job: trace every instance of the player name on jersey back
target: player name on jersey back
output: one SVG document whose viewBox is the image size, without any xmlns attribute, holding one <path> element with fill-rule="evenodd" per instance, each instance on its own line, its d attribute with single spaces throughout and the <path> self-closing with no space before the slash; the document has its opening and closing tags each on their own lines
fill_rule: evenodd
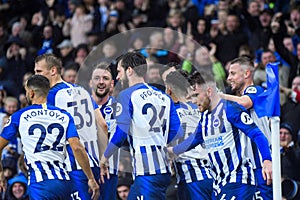
<svg viewBox="0 0 300 200">
<path fill-rule="evenodd" d="M 26 115 L 22 116 L 25 121 L 30 121 L 30 120 L 35 118 L 37 117 L 46 116 L 50 118 L 52 118 L 58 120 L 62 122 L 64 122 L 65 118 L 65 114 L 62 114 L 58 112 L 56 112 L 53 110 L 47 110 L 42 109 L 38 110 L 31 110 L 30 112 L 26 112 Z"/>
</svg>

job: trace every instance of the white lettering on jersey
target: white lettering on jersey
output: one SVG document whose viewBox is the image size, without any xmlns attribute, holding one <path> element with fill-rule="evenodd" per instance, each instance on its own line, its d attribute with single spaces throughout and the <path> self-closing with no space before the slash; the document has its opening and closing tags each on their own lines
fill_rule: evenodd
<svg viewBox="0 0 300 200">
<path fill-rule="evenodd" d="M 165 101 L 165 99 L 164 95 L 160 92 L 156 91 L 152 89 L 146 89 L 148 90 L 144 90 L 140 95 L 140 97 L 144 100 L 145 100 L 149 97 L 153 95 L 157 96 L 157 97 L 163 101 Z"/>
<path fill-rule="evenodd" d="M 245 112 L 244 111 L 241 115 L 241 120 L 244 124 L 249 125 L 253 123 L 253 121 L 251 117 L 249 116 L 250 115 Z"/>
<path fill-rule="evenodd" d="M 248 87 L 245 92 L 246 94 L 249 93 L 249 94 L 253 94 L 257 93 L 257 89 L 254 87 Z"/>
<path fill-rule="evenodd" d="M 24 117 L 25 120 L 28 121 L 31 119 L 35 117 L 39 117 L 43 115 L 46 115 L 51 118 L 54 118 L 62 122 L 64 122 L 64 115 L 63 117 L 60 113 L 52 111 L 53 110 L 47 111 L 49 110 L 40 109 L 42 110 L 33 110 L 30 112 L 25 116 Z"/>
</svg>

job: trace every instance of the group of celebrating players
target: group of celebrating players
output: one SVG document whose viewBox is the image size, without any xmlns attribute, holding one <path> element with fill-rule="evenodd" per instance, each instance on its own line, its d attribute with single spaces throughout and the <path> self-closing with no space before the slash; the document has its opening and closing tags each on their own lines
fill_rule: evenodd
<svg viewBox="0 0 300 200">
<path fill-rule="evenodd" d="M 101 64 L 94 67 L 90 81 L 91 94 L 83 87 L 63 81 L 60 74 L 62 67 L 60 59 L 51 54 L 44 54 L 35 59 L 35 74 L 26 83 L 26 98 L 31 105 L 14 113 L 7 122 L 0 137 L 0 149 L 4 148 L 19 132 L 29 173 L 29 195 L 31 199 L 116 199 L 116 190 L 118 178 L 118 163 L 121 146 L 128 142 L 132 161 L 134 182 L 131 187 L 128 199 L 165 199 L 166 190 L 170 183 L 172 169 L 171 164 L 173 165 L 177 175 L 179 199 L 245 199 L 272 199 L 272 166 L 270 149 L 268 119 L 258 118 L 253 107 L 254 99 L 264 90 L 259 86 L 254 86 L 252 80 L 254 68 L 252 61 L 241 56 L 230 63 L 228 80 L 237 96 L 219 93 L 213 75 L 203 72 L 196 72 L 189 76 L 181 70 L 170 70 L 165 81 L 165 92 L 144 81 L 147 70 L 147 61 L 139 52 L 128 52 L 119 59 L 117 69 L 117 79 L 123 87 L 115 99 L 112 95 L 114 83 L 109 66 Z M 1 181 L 0 188 L 4 190 L 5 184 Z"/>
</svg>

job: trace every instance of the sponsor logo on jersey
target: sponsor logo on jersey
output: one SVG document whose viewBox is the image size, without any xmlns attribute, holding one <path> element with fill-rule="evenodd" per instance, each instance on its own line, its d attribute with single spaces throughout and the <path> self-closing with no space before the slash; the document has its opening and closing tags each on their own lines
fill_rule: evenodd
<svg viewBox="0 0 300 200">
<path fill-rule="evenodd" d="M 253 94 L 257 93 L 257 89 L 254 87 L 248 87 L 245 92 L 247 94 Z"/>
<path fill-rule="evenodd" d="M 242 112 L 241 115 L 241 120 L 244 124 L 249 125 L 253 123 L 253 119 L 249 116 L 250 115 L 245 112 Z"/>
</svg>

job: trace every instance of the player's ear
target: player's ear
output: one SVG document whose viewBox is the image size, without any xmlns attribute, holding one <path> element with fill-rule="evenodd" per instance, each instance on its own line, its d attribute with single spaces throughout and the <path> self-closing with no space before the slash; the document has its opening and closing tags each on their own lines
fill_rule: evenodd
<svg viewBox="0 0 300 200">
<path fill-rule="evenodd" d="M 31 99 L 33 99 L 35 95 L 34 91 L 35 90 L 29 89 L 29 95 Z"/>
<path fill-rule="evenodd" d="M 169 95 L 173 94 L 172 93 L 172 90 L 171 89 L 167 84 L 166 87 L 165 93 Z"/>
<path fill-rule="evenodd" d="M 248 78 L 251 74 L 250 70 L 245 70 L 244 75 L 245 78 Z"/>
<path fill-rule="evenodd" d="M 128 75 L 132 75 L 134 72 L 133 68 L 129 66 L 126 70 L 125 73 L 128 73 Z"/>
<path fill-rule="evenodd" d="M 209 87 L 207 89 L 207 96 L 210 97 L 211 97 L 212 93 L 212 89 L 213 88 Z"/>
<path fill-rule="evenodd" d="M 89 82 L 89 87 L 92 88 L 92 78 Z"/>
<path fill-rule="evenodd" d="M 112 80 L 111 83 L 111 88 L 114 88 L 114 80 Z"/>
<path fill-rule="evenodd" d="M 55 75 L 57 72 L 57 67 L 56 66 L 52 66 L 50 69 L 50 73 L 51 75 Z"/>
</svg>

